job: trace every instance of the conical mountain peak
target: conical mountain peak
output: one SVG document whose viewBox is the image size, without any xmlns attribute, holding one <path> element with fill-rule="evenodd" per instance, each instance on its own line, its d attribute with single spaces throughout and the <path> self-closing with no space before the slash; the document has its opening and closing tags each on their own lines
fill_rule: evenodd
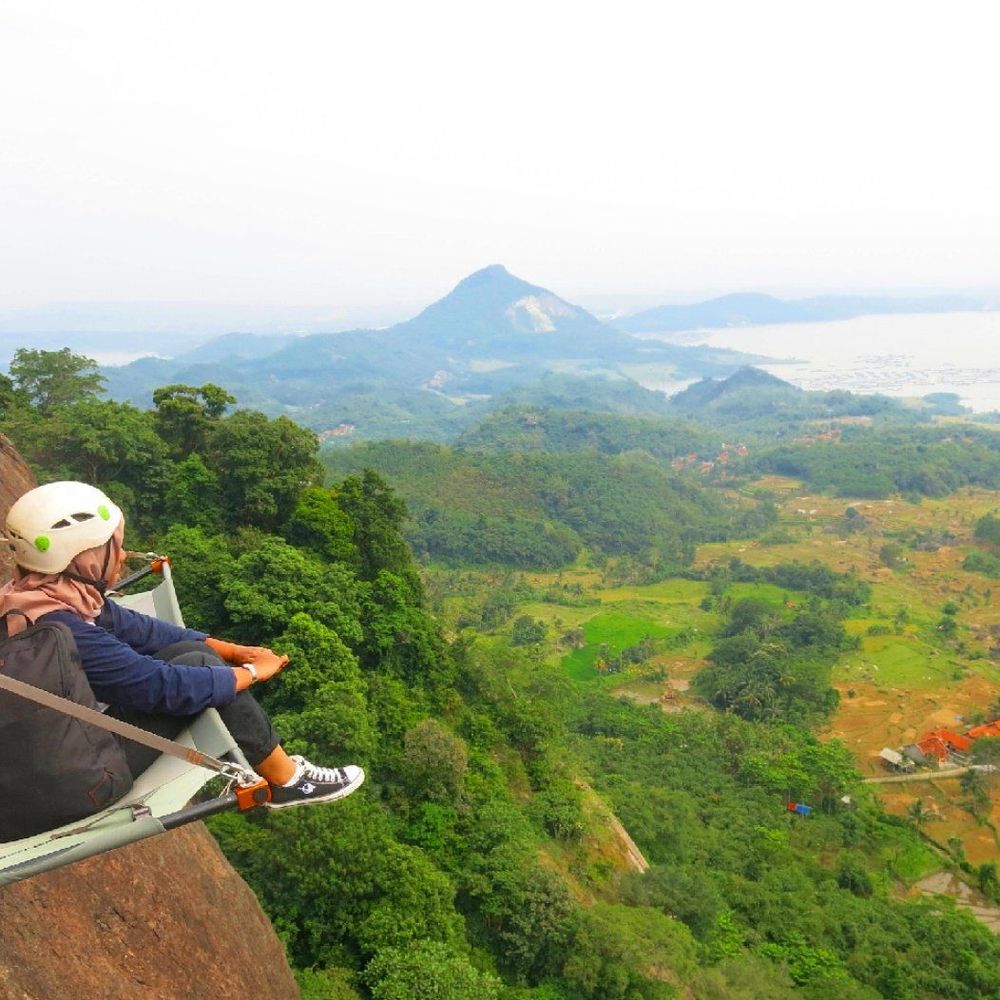
<svg viewBox="0 0 1000 1000">
<path fill-rule="evenodd" d="M 539 341 L 556 341 L 545 350 L 559 347 L 558 354 L 573 356 L 585 343 L 588 353 L 607 347 L 608 340 L 615 341 L 621 336 L 583 309 L 565 301 L 544 287 L 534 285 L 512 274 L 502 265 L 494 264 L 468 275 L 450 292 L 413 319 L 394 328 L 409 338 L 418 337 L 425 342 L 462 353 L 488 351 L 502 355 L 522 353 L 530 342 L 532 351 L 540 349 Z"/>
<path fill-rule="evenodd" d="M 431 306 L 432 308 L 454 296 L 505 295 L 516 296 L 532 292 L 533 291 L 546 291 L 512 274 L 501 264 L 492 264 L 468 275 L 459 282 L 448 296 Z"/>
<path fill-rule="evenodd" d="M 465 278 L 460 282 L 460 286 L 478 284 L 501 279 L 513 277 L 507 269 L 501 264 L 491 264 L 472 273 Z"/>
</svg>

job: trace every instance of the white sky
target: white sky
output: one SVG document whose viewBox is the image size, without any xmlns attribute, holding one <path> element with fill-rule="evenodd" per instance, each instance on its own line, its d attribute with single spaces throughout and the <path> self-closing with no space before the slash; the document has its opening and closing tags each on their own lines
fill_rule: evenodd
<svg viewBox="0 0 1000 1000">
<path fill-rule="evenodd" d="M 533 2 L 337 2 L 0 0 L 0 308 L 59 302 L 170 301 L 361 308 L 390 302 L 426 304 L 475 268 L 496 262 L 569 298 L 624 293 L 682 299 L 719 291 L 899 290 L 1000 287 L 999 10 L 994 3 L 852 2 L 629 3 Z"/>
</svg>

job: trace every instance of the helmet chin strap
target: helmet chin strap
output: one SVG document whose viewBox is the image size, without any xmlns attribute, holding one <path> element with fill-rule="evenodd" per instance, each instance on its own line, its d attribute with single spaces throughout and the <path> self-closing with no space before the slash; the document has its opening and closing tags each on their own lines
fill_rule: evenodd
<svg viewBox="0 0 1000 1000">
<path fill-rule="evenodd" d="M 76 581 L 95 588 L 103 597 L 107 591 L 108 585 L 107 577 L 112 551 L 112 538 L 105 543 L 105 554 L 100 579 L 91 579 L 75 573 L 67 569 L 63 571 L 60 575 L 64 576 Z"/>
<path fill-rule="evenodd" d="M 105 593 L 108 585 L 106 579 L 102 578 L 97 580 L 85 577 L 67 570 L 64 570 L 60 575 L 92 587 L 98 591 L 103 596 Z"/>
</svg>

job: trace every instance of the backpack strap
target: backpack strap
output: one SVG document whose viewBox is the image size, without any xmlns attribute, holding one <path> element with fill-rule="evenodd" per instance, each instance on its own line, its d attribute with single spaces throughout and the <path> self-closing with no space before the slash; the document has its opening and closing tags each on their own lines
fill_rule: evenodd
<svg viewBox="0 0 1000 1000">
<path fill-rule="evenodd" d="M 24 618 L 28 626 L 34 625 L 33 620 L 23 611 L 19 609 L 10 609 L 0 617 L 0 631 L 4 637 L 9 635 L 7 619 L 13 615 L 19 615 Z"/>
</svg>

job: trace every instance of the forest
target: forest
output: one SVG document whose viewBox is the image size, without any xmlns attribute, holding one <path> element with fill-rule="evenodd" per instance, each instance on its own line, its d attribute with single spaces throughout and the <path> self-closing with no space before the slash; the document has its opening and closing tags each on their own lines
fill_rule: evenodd
<svg viewBox="0 0 1000 1000">
<path fill-rule="evenodd" d="M 690 562 L 696 542 L 751 534 L 768 526 L 774 516 L 765 502 L 746 506 L 731 504 L 692 475 L 680 476 L 671 467 L 640 452 L 608 454 L 587 447 L 560 451 L 477 450 L 430 444 L 388 441 L 364 444 L 348 450 L 326 452 L 322 458 L 332 478 L 370 468 L 394 482 L 406 498 L 412 517 L 406 534 L 417 555 L 451 564 L 478 563 L 547 568 L 573 563 L 585 547 L 595 555 L 636 557 L 666 573 Z"/>
<path fill-rule="evenodd" d="M 293 663 L 261 696 L 290 750 L 364 767 L 370 778 L 363 791 L 330 807 L 214 820 L 210 827 L 231 862 L 254 889 L 284 944 L 306 999 L 659 1000 L 663 998 L 1000 998 L 1000 938 L 942 897 L 909 898 L 903 888 L 936 857 L 917 823 L 886 813 L 841 741 L 819 736 L 837 700 L 829 678 L 833 659 L 858 643 L 844 623 L 870 607 L 870 589 L 854 574 L 804 562 L 695 564 L 699 544 L 755 539 L 773 528 L 777 513 L 765 490 L 739 492 L 755 461 L 836 491 L 840 473 L 876 460 L 879 488 L 931 495 L 970 483 L 995 487 L 1000 451 L 988 433 L 899 427 L 891 448 L 866 429 L 841 447 L 781 445 L 722 479 L 671 466 L 671 459 L 714 442 L 706 426 L 565 414 L 521 442 L 522 410 L 503 415 L 460 446 L 390 442 L 322 453 L 313 431 L 248 409 L 216 385 L 163 385 L 149 410 L 107 400 L 94 363 L 68 352 L 20 351 L 0 385 L 0 425 L 43 479 L 80 478 L 101 486 L 127 511 L 130 545 L 170 553 L 182 607 L 190 626 L 287 653 Z M 564 669 L 580 639 L 568 620 L 551 632 L 516 623 L 547 598 L 511 575 L 525 566 L 556 571 L 551 586 L 563 616 L 587 600 L 557 573 L 574 562 L 613 577 L 631 559 L 649 569 L 646 577 L 704 593 L 698 636 L 707 664 L 693 684 L 705 704 L 673 713 L 617 695 L 615 675 Z M 975 528 L 982 555 L 996 558 L 999 537 L 994 516 Z M 619 820 L 648 864 L 633 864 L 623 846 Z M 457 597 L 466 603 L 460 625 L 446 608 Z M 809 817 L 788 811 L 788 801 L 812 803 Z M 668 649 L 675 635 L 637 636 Z M 483 592 L 483 567 L 501 574 Z"/>
</svg>

